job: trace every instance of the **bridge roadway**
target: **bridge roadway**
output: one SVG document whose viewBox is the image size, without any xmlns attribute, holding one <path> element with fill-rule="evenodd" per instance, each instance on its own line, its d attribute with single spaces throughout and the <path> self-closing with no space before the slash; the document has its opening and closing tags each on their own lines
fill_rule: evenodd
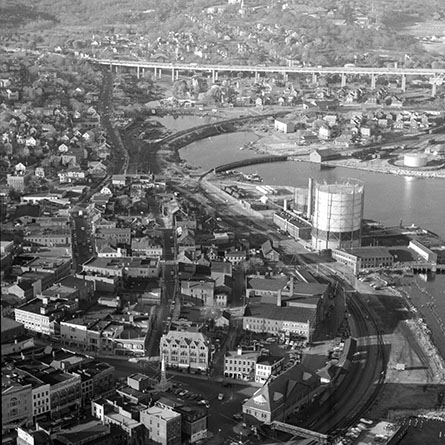
<svg viewBox="0 0 445 445">
<path fill-rule="evenodd" d="M 197 64 L 172 62 L 174 63 L 163 62 L 143 61 L 142 60 L 136 61 L 116 59 L 89 59 L 93 62 L 101 65 L 118 66 L 127 67 L 178 70 L 217 72 L 239 72 L 262 73 L 281 73 L 286 74 L 295 73 L 318 74 L 353 74 L 376 75 L 404 75 L 436 76 L 445 75 L 445 69 L 435 68 L 394 68 L 354 67 L 307 67 L 285 66 L 237 65 Z"/>
</svg>

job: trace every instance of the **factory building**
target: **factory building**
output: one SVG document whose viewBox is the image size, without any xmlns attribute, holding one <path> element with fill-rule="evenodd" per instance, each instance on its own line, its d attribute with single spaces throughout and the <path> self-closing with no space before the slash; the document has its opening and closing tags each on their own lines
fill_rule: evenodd
<svg viewBox="0 0 445 445">
<path fill-rule="evenodd" d="M 346 250 L 334 249 L 332 251 L 332 258 L 352 269 L 355 275 L 364 270 L 386 267 L 391 267 L 394 262 L 394 257 L 387 248 L 370 246 L 371 247 L 360 247 Z"/>
</svg>

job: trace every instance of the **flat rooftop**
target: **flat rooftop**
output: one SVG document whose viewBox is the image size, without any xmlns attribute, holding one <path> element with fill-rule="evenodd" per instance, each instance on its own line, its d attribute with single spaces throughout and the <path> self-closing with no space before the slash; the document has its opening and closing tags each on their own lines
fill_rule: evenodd
<svg viewBox="0 0 445 445">
<path fill-rule="evenodd" d="M 356 256 L 363 259 L 369 258 L 384 257 L 391 255 L 389 249 L 384 247 L 377 247 L 369 246 L 367 247 L 358 247 L 350 249 L 345 249 L 345 252 Z"/>
<path fill-rule="evenodd" d="M 142 411 L 145 413 L 159 418 L 167 421 L 178 417 L 180 414 L 176 412 L 169 409 L 165 409 L 155 406 L 154 406 Z"/>
<path fill-rule="evenodd" d="M 307 222 L 299 218 L 295 215 L 289 212 L 283 210 L 278 212 L 277 211 L 276 215 L 284 219 L 293 225 L 300 228 L 309 228 L 311 227 L 310 223 Z"/>
<path fill-rule="evenodd" d="M 267 319 L 304 323 L 314 320 L 316 316 L 316 310 L 312 308 L 302 307 L 281 307 L 270 304 L 256 304 L 258 305 L 247 306 L 244 317 L 251 317 Z"/>
<path fill-rule="evenodd" d="M 15 328 L 23 326 L 23 324 L 16 321 L 10 318 L 5 317 L 1 317 L 1 333 L 3 333 Z"/>
</svg>

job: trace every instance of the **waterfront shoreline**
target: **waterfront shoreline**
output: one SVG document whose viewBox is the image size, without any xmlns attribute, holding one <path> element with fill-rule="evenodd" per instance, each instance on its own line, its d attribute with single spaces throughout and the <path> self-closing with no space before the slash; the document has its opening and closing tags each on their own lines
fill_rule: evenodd
<svg viewBox="0 0 445 445">
<path fill-rule="evenodd" d="M 245 131 L 253 133 L 257 138 L 254 144 L 245 149 L 261 155 L 282 155 L 301 158 L 301 161 L 317 164 L 309 159 L 310 153 L 317 149 L 324 149 L 329 148 L 324 144 L 320 144 L 312 146 L 301 146 L 288 139 L 281 139 L 285 136 L 268 130 L 267 131 L 261 130 L 255 125 L 259 123 L 248 122 L 240 126 L 237 131 Z M 433 169 L 429 168 L 424 170 L 407 169 L 401 166 L 399 167 L 388 163 L 386 159 L 374 159 L 367 161 L 356 161 L 350 158 L 346 159 L 332 160 L 324 164 L 331 167 L 341 167 L 350 169 L 375 173 L 383 173 L 398 176 L 410 177 L 422 179 L 445 179 L 445 169 L 443 165 L 439 168 Z M 171 167 L 181 161 L 180 150 L 186 146 L 194 142 L 194 140 L 190 140 L 186 145 L 178 147 L 168 147 L 171 151 L 171 158 L 167 159 L 159 153 L 156 153 L 157 163 L 161 168 L 160 169 Z M 213 123 L 223 122 L 230 119 L 234 119 L 234 116 L 220 116 L 214 114 L 210 117 L 216 120 Z M 167 113 L 166 116 L 178 116 L 173 112 Z M 192 114 L 193 116 L 203 118 L 203 114 Z M 160 141 L 161 154 L 163 153 L 162 141 Z M 270 118 L 270 114 L 264 116 L 264 120 Z M 259 115 L 252 115 L 252 118 L 258 119 Z M 274 138 L 278 140 L 274 143 L 269 140 Z M 281 145 L 281 148 L 275 148 L 274 145 Z M 246 117 L 245 115 L 240 115 L 239 118 Z M 218 122 L 217 117 L 223 117 Z M 194 128 L 190 126 L 190 131 Z"/>
</svg>

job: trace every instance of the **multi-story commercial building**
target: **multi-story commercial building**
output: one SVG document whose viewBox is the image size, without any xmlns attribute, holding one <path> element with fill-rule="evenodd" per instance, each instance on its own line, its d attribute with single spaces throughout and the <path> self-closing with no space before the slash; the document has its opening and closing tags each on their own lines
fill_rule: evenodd
<svg viewBox="0 0 445 445">
<path fill-rule="evenodd" d="M 51 417 L 59 417 L 65 413 L 69 412 L 74 409 L 78 409 L 82 405 L 81 388 L 81 377 L 78 375 L 70 374 L 54 368 L 50 367 L 35 373 L 35 376 L 45 384 L 50 384 L 50 401 Z"/>
<path fill-rule="evenodd" d="M 133 258 L 129 257 L 113 258 L 108 258 L 102 257 L 100 258 L 95 258 L 83 264 L 83 271 L 89 274 L 97 274 L 108 277 L 117 277 L 122 278 L 126 277 L 135 278 L 157 278 L 160 273 L 160 262 L 159 258 Z"/>
<path fill-rule="evenodd" d="M 131 245 L 131 228 L 114 228 L 112 229 L 102 228 L 96 232 L 96 237 L 99 238 L 104 239 L 113 244 L 120 244 Z"/>
<path fill-rule="evenodd" d="M 303 337 L 310 341 L 314 329 L 317 321 L 317 311 L 311 308 L 289 307 L 280 307 L 269 304 L 258 304 L 256 305 L 250 305 L 246 308 L 243 320 L 243 329 L 254 332 L 276 335 L 284 334 L 285 335 L 295 335 Z"/>
<path fill-rule="evenodd" d="M 163 255 L 163 249 L 162 244 L 160 239 L 156 238 L 148 237 L 142 238 L 133 238 L 131 241 L 131 246 L 132 256 L 135 257 L 161 258 Z"/>
<path fill-rule="evenodd" d="M 84 351 L 99 352 L 107 354 L 144 356 L 145 352 L 146 336 L 148 331 L 128 323 L 123 323 L 106 320 L 91 320 L 77 318 L 60 322 L 60 332 L 62 344 L 66 346 L 73 346 L 86 349 Z"/>
<path fill-rule="evenodd" d="M 158 278 L 160 274 L 161 270 L 160 265 L 160 261 L 159 257 L 155 258 L 132 258 L 125 266 L 124 271 L 124 275 L 128 278 Z"/>
<path fill-rule="evenodd" d="M 246 293 L 246 297 L 254 296 L 265 297 L 272 297 L 276 298 L 282 295 L 287 295 L 292 294 L 293 290 L 293 279 L 285 278 L 270 278 L 252 277 L 247 280 Z"/>
<path fill-rule="evenodd" d="M 10 431 L 21 425 L 31 425 L 33 419 L 32 400 L 32 385 L 28 383 L 20 383 L 12 373 L 12 372 L 6 369 L 2 369 L 2 392 L 1 396 L 2 402 L 2 434 Z"/>
<path fill-rule="evenodd" d="M 215 282 L 212 280 L 189 280 L 181 282 L 181 293 L 185 295 L 190 296 L 199 300 L 205 306 L 213 306 L 215 303 Z"/>
<path fill-rule="evenodd" d="M 96 274 L 107 277 L 117 277 L 122 278 L 124 274 L 124 264 L 122 258 L 94 258 L 82 265 L 83 272 L 90 274 Z"/>
<path fill-rule="evenodd" d="M 255 382 L 257 383 L 264 384 L 271 376 L 275 376 L 279 374 L 282 370 L 284 361 L 284 357 L 271 356 L 263 355 L 258 357 L 257 361 L 255 365 Z"/>
<path fill-rule="evenodd" d="M 228 351 L 225 356 L 224 367 L 224 376 L 226 377 L 248 381 L 253 381 L 255 376 L 255 367 L 258 359 L 261 354 L 259 351 L 243 351 L 241 347 L 234 351 Z"/>
<path fill-rule="evenodd" d="M 168 334 L 164 334 L 161 338 L 160 345 L 160 354 L 164 357 L 167 366 L 194 370 L 198 370 L 204 372 L 208 369 L 210 357 L 210 341 L 205 335 L 199 332 L 191 331 L 169 331 Z"/>
<path fill-rule="evenodd" d="M 118 401 L 101 398 L 93 401 L 91 407 L 93 416 L 101 420 L 105 425 L 109 425 L 117 427 L 124 432 L 127 440 L 119 442 L 122 443 L 147 443 L 148 437 L 146 429 L 142 423 L 138 419 L 138 412 L 133 412 L 132 407 L 129 408 L 124 405 L 130 405 Z M 134 407 L 139 411 L 140 407 L 136 406 Z"/>
<path fill-rule="evenodd" d="M 25 298 L 28 300 L 36 296 L 41 293 L 45 290 L 53 285 L 55 281 L 55 277 L 54 273 L 46 272 L 39 272 L 29 271 L 24 273 L 17 277 L 17 284 L 26 283 L 32 287 L 32 294 L 31 298 Z"/>
<path fill-rule="evenodd" d="M 36 382 L 36 384 L 33 384 L 32 395 L 33 401 L 32 399 L 33 417 L 34 419 L 41 415 L 49 414 L 51 410 L 50 401 L 50 386 L 48 383 L 44 383 L 37 378 L 33 378 Z"/>
<path fill-rule="evenodd" d="M 172 410 L 163 408 L 156 406 L 154 406 L 140 412 L 140 417 L 141 421 L 148 430 L 149 432 L 150 439 L 162 445 L 181 445 L 182 441 L 181 436 L 181 414 Z"/>
<path fill-rule="evenodd" d="M 1 344 L 13 342 L 16 339 L 24 335 L 25 333 L 25 329 L 23 324 L 8 318 L 2 317 L 1 320 Z"/>
<path fill-rule="evenodd" d="M 185 405 L 185 406 L 178 407 L 174 410 L 181 415 L 182 423 L 182 432 L 183 440 L 188 441 L 190 443 L 194 443 L 206 438 L 207 438 L 207 413 L 205 409 L 194 406 L 189 406 Z"/>
<path fill-rule="evenodd" d="M 15 318 L 17 322 L 23 323 L 25 328 L 38 333 L 49 336 L 55 334 L 58 327 L 55 323 L 62 319 L 66 314 L 71 313 L 78 309 L 78 305 L 77 301 L 70 302 L 65 300 L 59 300 L 49 303 L 46 299 L 34 298 L 34 299 L 16 308 L 15 309 Z"/>
<path fill-rule="evenodd" d="M 82 405 L 84 405 L 95 398 L 108 393 L 114 389 L 114 384 L 115 380 L 114 375 L 115 367 L 103 362 L 92 361 L 86 363 L 79 369 L 71 373 L 80 377 L 81 381 L 81 399 Z"/>
<path fill-rule="evenodd" d="M 25 330 L 24 325 L 9 318 L 1 317 L 1 355 L 5 356 L 9 354 L 18 353 L 24 350 L 34 347 L 34 338 L 25 334 Z"/>
<path fill-rule="evenodd" d="M 60 333 L 61 341 L 62 345 L 70 346 L 74 346 L 82 348 L 87 348 L 88 344 L 87 337 L 87 333 L 88 325 L 92 322 L 88 322 L 82 319 L 77 318 L 69 320 L 60 322 Z"/>
<path fill-rule="evenodd" d="M 277 375 L 282 369 L 284 358 L 266 355 L 262 355 L 261 351 L 243 351 L 242 348 L 238 348 L 237 351 L 228 351 L 225 356 L 224 369 L 224 376 L 230 378 L 248 381 L 254 381 L 262 384 L 266 382 L 271 375 Z"/>
<path fill-rule="evenodd" d="M 38 295 L 41 298 L 46 298 L 50 301 L 55 301 L 60 299 L 64 299 L 73 301 L 79 298 L 80 293 L 78 289 L 63 285 L 60 281 L 54 285 L 43 291 Z"/>
<path fill-rule="evenodd" d="M 160 399 L 155 402 L 155 405 L 164 409 L 169 409 L 181 414 L 182 434 L 182 439 L 183 443 L 194 443 L 203 439 L 207 438 L 207 422 L 208 416 L 207 409 L 202 406 L 184 404 L 184 402 L 180 399 L 171 394 L 165 394 Z"/>
<path fill-rule="evenodd" d="M 71 265 L 72 261 L 71 258 L 51 257 L 50 256 L 46 257 L 34 257 L 29 261 L 20 266 L 22 272 L 26 272 L 30 271 L 39 272 L 50 273 L 54 274 L 54 281 L 58 281 L 70 274 L 71 269 Z"/>
<path fill-rule="evenodd" d="M 54 231 L 49 229 L 45 229 L 36 233 L 24 236 L 24 241 L 30 243 L 48 247 L 55 246 L 71 246 L 71 235 L 70 231 L 64 230 Z"/>
<path fill-rule="evenodd" d="M 76 289 L 78 292 L 78 297 L 80 301 L 85 301 L 89 302 L 94 294 L 94 282 L 86 280 L 82 278 L 75 277 L 70 275 L 64 278 L 56 284 L 60 284 L 69 288 Z"/>
</svg>

